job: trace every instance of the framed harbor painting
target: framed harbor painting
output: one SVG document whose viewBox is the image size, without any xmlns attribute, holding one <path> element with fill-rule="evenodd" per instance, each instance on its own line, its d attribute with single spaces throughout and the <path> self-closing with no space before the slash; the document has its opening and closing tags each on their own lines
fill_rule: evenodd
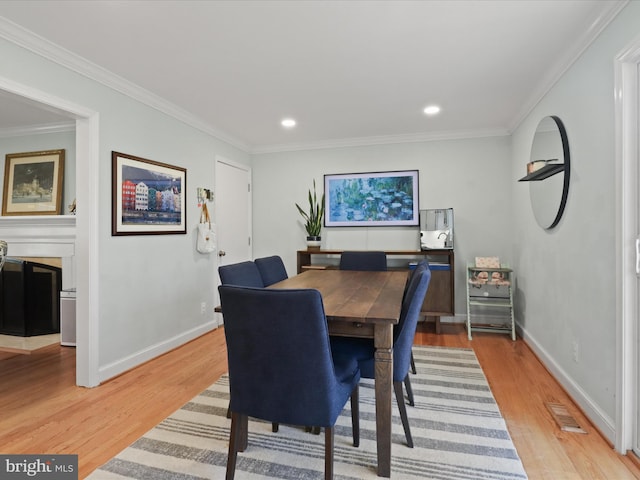
<svg viewBox="0 0 640 480">
<path fill-rule="evenodd" d="M 4 180 L 2 207 L 2 215 L 57 215 L 61 213 L 65 149 L 8 154 L 5 159 Z"/>
<path fill-rule="evenodd" d="M 113 151 L 112 156 L 112 235 L 180 234 L 186 234 L 186 205 L 185 198 L 187 169 Z"/>
</svg>

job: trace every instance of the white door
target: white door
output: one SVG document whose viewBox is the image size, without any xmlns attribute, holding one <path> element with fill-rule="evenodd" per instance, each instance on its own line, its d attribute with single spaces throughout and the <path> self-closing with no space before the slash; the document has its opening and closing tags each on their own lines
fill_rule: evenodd
<svg viewBox="0 0 640 480">
<path fill-rule="evenodd" d="M 248 166 L 240 164 L 219 157 L 216 158 L 214 203 L 215 207 L 215 215 L 213 220 L 217 227 L 217 243 L 218 265 L 231 264 L 252 259 L 251 198 L 251 170 Z M 220 283 L 216 265 L 216 284 L 215 301 L 219 306 L 219 299 L 217 287 Z M 222 315 L 217 312 L 216 317 L 218 324 L 222 324 Z"/>
</svg>

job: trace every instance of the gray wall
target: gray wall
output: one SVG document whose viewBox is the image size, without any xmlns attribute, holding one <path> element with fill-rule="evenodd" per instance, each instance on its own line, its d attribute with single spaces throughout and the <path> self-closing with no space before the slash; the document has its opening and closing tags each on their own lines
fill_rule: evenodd
<svg viewBox="0 0 640 480">
<path fill-rule="evenodd" d="M 215 157 L 220 155 L 240 163 L 251 163 L 248 154 L 174 118 L 75 72 L 4 39 L 0 39 L 0 77 L 99 113 L 98 218 L 99 259 L 90 268 L 98 272 L 98 282 L 92 286 L 100 315 L 96 331 L 99 380 L 109 378 L 140 363 L 149 357 L 166 351 L 193 332 L 201 332 L 214 327 L 213 313 L 216 255 L 202 256 L 195 251 L 195 231 L 199 216 L 195 196 L 196 186 L 213 188 Z M 187 168 L 186 199 L 187 235 L 111 236 L 111 154 L 112 150 Z M 209 308 L 205 316 L 200 313 L 200 302 L 206 302 Z M 78 204 L 78 218 L 83 214 L 83 204 Z"/>
<path fill-rule="evenodd" d="M 420 208 L 453 208 L 455 227 L 454 241 L 456 261 L 456 315 L 466 315 L 465 265 L 477 256 L 498 256 L 505 263 L 512 262 L 511 237 L 513 228 L 510 197 L 510 137 L 489 137 L 460 140 L 426 142 L 301 151 L 253 155 L 253 194 L 254 256 L 277 254 L 282 256 L 290 275 L 296 272 L 296 250 L 305 249 L 306 234 L 295 204 L 307 205 L 307 193 L 315 178 L 318 191 L 323 192 L 323 175 L 327 174 L 416 169 L 420 171 Z M 399 227 L 334 227 L 322 229 L 323 248 L 346 249 L 419 249 L 419 228 Z"/>
<path fill-rule="evenodd" d="M 526 340 L 601 430 L 612 440 L 615 429 L 616 330 L 615 183 L 614 57 L 640 33 L 640 2 L 631 2 L 541 101 L 513 134 L 512 149 L 511 197 L 514 205 L 513 249 L 518 277 L 517 318 L 524 330 Z M 546 115 L 558 115 L 566 126 L 571 152 L 571 182 L 568 201 L 563 218 L 555 229 L 545 232 L 536 223 L 530 207 L 528 187 L 516 182 L 524 173 L 537 123 Z M 573 355 L 577 347 L 577 360 Z"/>
</svg>

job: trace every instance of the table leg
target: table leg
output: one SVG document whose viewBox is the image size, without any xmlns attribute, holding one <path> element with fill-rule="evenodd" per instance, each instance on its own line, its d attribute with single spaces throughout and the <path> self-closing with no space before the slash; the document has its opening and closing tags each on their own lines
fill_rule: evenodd
<svg viewBox="0 0 640 480">
<path fill-rule="evenodd" d="M 378 476 L 385 477 L 390 477 L 391 447 L 391 430 L 393 367 L 393 326 L 389 324 L 376 324 L 374 332 L 375 358 L 375 380 L 376 414 L 377 453 L 378 461 Z"/>
</svg>

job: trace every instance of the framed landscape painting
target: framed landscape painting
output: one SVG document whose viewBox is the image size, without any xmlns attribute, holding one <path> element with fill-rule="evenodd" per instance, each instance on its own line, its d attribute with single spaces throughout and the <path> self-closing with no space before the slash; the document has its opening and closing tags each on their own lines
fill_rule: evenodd
<svg viewBox="0 0 640 480">
<path fill-rule="evenodd" d="M 2 215 L 57 215 L 61 213 L 65 153 L 64 149 L 22 153 L 7 154 L 5 161 L 2 209 Z"/>
<path fill-rule="evenodd" d="M 350 226 L 419 226 L 418 170 L 398 171 L 324 175 L 325 209 L 325 227 Z"/>
<path fill-rule="evenodd" d="M 178 234 L 186 234 L 186 205 L 185 201 L 186 181 L 186 170 L 187 169 L 113 151 L 112 156 L 112 235 Z"/>
</svg>

